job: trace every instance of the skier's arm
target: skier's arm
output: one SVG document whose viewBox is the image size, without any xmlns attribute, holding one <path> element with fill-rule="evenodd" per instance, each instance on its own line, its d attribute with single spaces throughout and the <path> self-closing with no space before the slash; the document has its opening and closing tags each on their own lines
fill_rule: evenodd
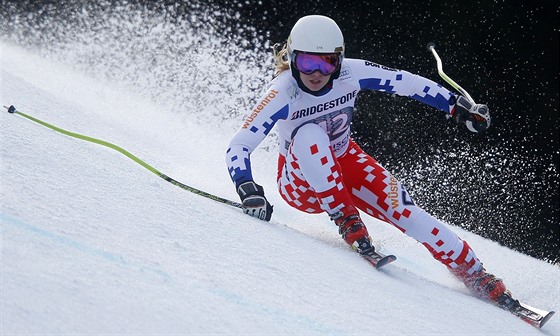
<svg viewBox="0 0 560 336">
<path fill-rule="evenodd" d="M 245 119 L 242 126 L 231 140 L 226 153 L 226 163 L 232 180 L 235 184 L 237 189 L 241 183 L 253 180 L 251 168 L 250 155 L 270 132 L 278 120 L 287 118 L 288 112 L 288 108 L 287 99 L 272 86 L 261 98 Z"/>
<path fill-rule="evenodd" d="M 265 220 L 270 220 L 272 212 L 272 207 L 264 195 L 264 189 L 253 181 L 253 175 L 251 169 L 251 164 L 250 155 L 269 133 L 278 120 L 287 118 L 288 112 L 288 106 L 287 101 L 283 95 L 272 86 L 264 95 L 255 106 L 245 120 L 242 126 L 231 140 L 226 153 L 226 162 L 231 178 L 234 183 L 243 205 L 244 212 L 249 215 Z"/>
<path fill-rule="evenodd" d="M 361 60 L 352 60 L 351 65 L 353 72 L 358 75 L 360 88 L 363 90 L 374 90 L 409 97 L 441 110 L 449 114 L 453 108 L 449 100 L 456 95 L 442 86 L 428 79 L 403 70 L 393 69 L 382 65 L 367 61 Z"/>
<path fill-rule="evenodd" d="M 439 84 L 420 76 L 406 73 L 406 77 L 409 77 L 408 82 L 402 92 L 408 96 L 431 106 L 435 107 L 448 113 L 447 116 L 459 124 L 465 124 L 470 131 L 475 133 L 482 132 L 490 127 L 491 121 L 488 107 L 483 104 L 477 104 L 471 103 L 468 99 L 461 95 L 456 95 Z M 397 86 L 397 90 L 402 89 Z"/>
<path fill-rule="evenodd" d="M 436 82 L 420 76 L 401 70 L 392 69 L 381 65 L 366 61 L 362 63 L 355 64 L 353 68 L 360 67 L 358 72 L 361 78 L 359 81 L 361 89 L 376 90 L 409 97 L 446 112 L 448 117 L 453 118 L 456 122 L 465 124 L 470 131 L 475 132 L 481 132 L 487 129 L 490 125 L 490 117 L 488 107 L 482 104 L 471 104 L 465 97 L 455 94 Z"/>
</svg>

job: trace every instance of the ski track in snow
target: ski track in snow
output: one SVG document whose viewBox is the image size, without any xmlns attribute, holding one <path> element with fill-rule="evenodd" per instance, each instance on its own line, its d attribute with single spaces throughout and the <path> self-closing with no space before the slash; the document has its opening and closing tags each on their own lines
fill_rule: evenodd
<svg viewBox="0 0 560 336">
<path fill-rule="evenodd" d="M 556 317 L 540 332 L 503 310 L 473 298 L 423 247 L 390 226 L 370 218 L 364 218 L 380 250 L 398 255 L 399 261 L 378 272 L 345 247 L 327 216 L 301 214 L 283 204 L 274 187 L 276 153 L 259 150 L 254 154 L 254 170 L 275 207 L 274 220 L 268 224 L 244 215 L 239 211 L 171 185 L 112 149 L 62 135 L 21 117 L 4 112 L 0 114 L 1 144 L 1 234 L 2 238 L 0 310 L 0 334 L 175 334 L 482 335 L 560 335 L 560 319 Z M 224 164 L 224 150 L 239 121 L 223 122 L 218 130 L 212 125 L 181 119 L 127 92 L 86 77 L 13 46 L 3 44 L 0 102 L 60 127 L 117 144 L 177 180 L 225 198 L 238 200 Z M 475 250 L 490 271 L 502 277 L 519 300 L 543 309 L 558 309 L 560 268 L 518 253 L 458 228 L 454 228 Z"/>
</svg>

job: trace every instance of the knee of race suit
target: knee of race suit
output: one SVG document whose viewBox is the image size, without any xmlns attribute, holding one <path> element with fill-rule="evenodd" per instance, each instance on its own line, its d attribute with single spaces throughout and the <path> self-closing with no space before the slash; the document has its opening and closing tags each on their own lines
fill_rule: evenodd
<svg viewBox="0 0 560 336">
<path fill-rule="evenodd" d="M 330 147 L 330 141 L 328 136 L 326 132 L 319 125 L 312 123 L 307 123 L 298 128 L 292 138 L 292 145 L 291 143 L 292 151 L 297 156 L 303 150 L 315 145 L 322 147 Z"/>
</svg>

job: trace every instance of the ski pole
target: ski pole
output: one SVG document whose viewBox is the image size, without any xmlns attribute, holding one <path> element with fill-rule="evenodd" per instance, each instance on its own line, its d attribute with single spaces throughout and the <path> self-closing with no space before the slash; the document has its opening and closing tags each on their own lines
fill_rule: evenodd
<svg viewBox="0 0 560 336">
<path fill-rule="evenodd" d="M 464 96 L 465 96 L 474 106 L 475 102 L 466 90 L 465 90 L 449 77 L 444 73 L 442 65 L 442 62 L 435 49 L 435 43 L 431 42 L 427 44 L 427 49 L 432 52 L 435 59 L 436 59 L 438 74 L 448 83 L 454 88 L 458 90 Z"/>
<path fill-rule="evenodd" d="M 151 172 L 168 182 L 188 191 L 224 204 L 238 208 L 243 206 L 239 203 L 235 202 L 206 192 L 195 188 L 182 183 L 162 173 L 158 170 L 124 149 L 109 142 L 84 135 L 68 131 L 40 120 L 22 112 L 16 110 L 16 109 L 13 105 L 9 107 L 4 106 L 10 114 L 17 114 L 41 125 L 68 136 L 94 143 L 113 149 L 121 153 Z"/>
</svg>

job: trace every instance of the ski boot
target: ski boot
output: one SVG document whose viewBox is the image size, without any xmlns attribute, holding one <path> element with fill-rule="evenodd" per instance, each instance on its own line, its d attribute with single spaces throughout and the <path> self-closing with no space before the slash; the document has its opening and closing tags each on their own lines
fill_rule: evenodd
<svg viewBox="0 0 560 336">
<path fill-rule="evenodd" d="M 343 208 L 334 214 L 330 215 L 331 218 L 339 228 L 339 233 L 345 242 L 362 255 L 375 253 L 375 249 L 371 242 L 367 229 L 360 217 L 357 209 L 354 206 L 350 205 Z"/>
<path fill-rule="evenodd" d="M 466 286 L 474 292 L 476 296 L 491 302 L 503 309 L 509 311 L 514 315 L 537 328 L 542 328 L 555 313 L 554 311 L 548 311 L 536 308 L 523 303 L 513 298 L 511 292 L 507 290 L 502 280 L 487 272 L 481 265 L 480 269 L 470 275 L 465 271 L 458 269 L 451 269 L 452 272 L 464 282 Z"/>
<path fill-rule="evenodd" d="M 488 273 L 481 264 L 479 269 L 470 274 L 468 272 L 465 266 L 460 266 L 454 269 L 449 270 L 462 281 L 465 285 L 468 288 L 479 298 L 497 303 L 498 305 L 509 296 L 511 299 L 511 294 L 507 289 L 503 281 L 492 274 Z"/>
</svg>

